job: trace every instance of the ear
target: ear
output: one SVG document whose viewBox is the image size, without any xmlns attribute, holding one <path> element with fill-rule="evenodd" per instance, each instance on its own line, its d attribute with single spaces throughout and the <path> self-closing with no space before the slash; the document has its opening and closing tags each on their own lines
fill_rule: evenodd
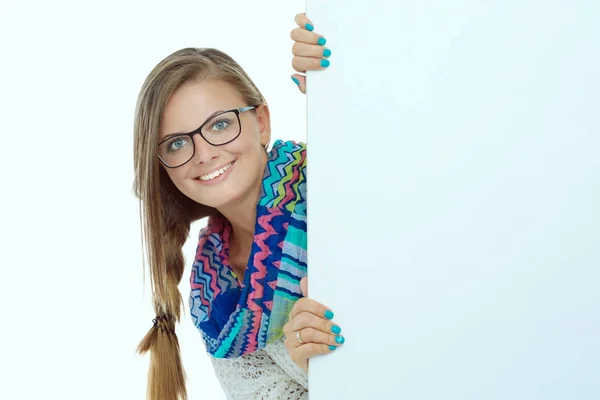
<svg viewBox="0 0 600 400">
<path fill-rule="evenodd" d="M 271 128 L 270 111 L 268 105 L 265 103 L 261 104 L 256 110 L 257 117 L 259 125 L 260 133 L 260 144 L 264 147 L 268 144 L 271 138 Z"/>
</svg>

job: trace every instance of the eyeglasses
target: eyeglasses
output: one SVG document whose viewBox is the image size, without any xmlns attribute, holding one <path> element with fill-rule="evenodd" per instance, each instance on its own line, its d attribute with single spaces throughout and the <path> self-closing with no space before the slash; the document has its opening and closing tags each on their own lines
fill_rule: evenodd
<svg viewBox="0 0 600 400">
<path fill-rule="evenodd" d="M 205 121 L 201 126 L 192 132 L 186 133 L 169 135 L 158 144 L 158 157 L 165 167 L 172 168 L 176 168 L 185 164 L 193 158 L 195 154 L 195 147 L 193 136 L 199 134 L 208 143 L 214 146 L 221 146 L 229 143 L 236 139 L 241 133 L 241 129 L 240 114 L 249 111 L 258 107 L 257 105 L 218 112 Z"/>
</svg>

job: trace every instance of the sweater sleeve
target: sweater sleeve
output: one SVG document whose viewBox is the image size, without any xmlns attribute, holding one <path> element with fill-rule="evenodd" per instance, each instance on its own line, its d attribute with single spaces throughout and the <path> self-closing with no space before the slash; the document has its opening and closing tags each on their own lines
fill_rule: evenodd
<svg viewBox="0 0 600 400">
<path fill-rule="evenodd" d="M 298 368 L 288 356 L 289 361 L 285 358 L 287 351 L 283 355 L 280 348 L 284 342 L 277 342 L 259 351 L 236 358 L 231 359 L 210 357 L 217 377 L 226 395 L 227 400 L 308 400 L 307 380 L 305 374 L 302 384 L 295 379 L 302 376 L 305 372 Z M 290 375 L 286 370 L 293 371 L 294 366 L 299 369 Z M 276 360 L 269 354 L 274 354 Z"/>
<path fill-rule="evenodd" d="M 282 340 L 280 340 L 272 344 L 267 345 L 264 350 L 279 367 L 298 383 L 302 385 L 305 389 L 308 389 L 308 374 L 295 363 L 291 358 Z"/>
</svg>

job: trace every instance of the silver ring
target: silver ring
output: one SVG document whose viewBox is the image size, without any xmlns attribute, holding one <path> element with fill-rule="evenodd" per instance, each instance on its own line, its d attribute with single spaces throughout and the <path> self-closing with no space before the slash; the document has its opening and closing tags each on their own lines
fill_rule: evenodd
<svg viewBox="0 0 600 400">
<path fill-rule="evenodd" d="M 300 333 L 300 329 L 299 331 L 296 331 L 296 338 L 299 343 L 304 344 L 306 343 L 301 339 Z"/>
</svg>

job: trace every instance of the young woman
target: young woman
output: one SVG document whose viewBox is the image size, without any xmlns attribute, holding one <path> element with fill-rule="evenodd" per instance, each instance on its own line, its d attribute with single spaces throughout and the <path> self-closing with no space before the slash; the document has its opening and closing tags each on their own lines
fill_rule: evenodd
<svg viewBox="0 0 600 400">
<path fill-rule="evenodd" d="M 201 333 L 221 384 L 229 399 L 303 399 L 308 397 L 307 378 L 308 358 L 332 352 L 344 342 L 339 327 L 332 322 L 333 313 L 323 305 L 306 297 L 306 148 L 304 144 L 277 140 L 269 151 L 271 135 L 269 108 L 259 90 L 241 67 L 227 55 L 215 49 L 186 48 L 169 55 L 151 71 L 140 92 L 136 110 L 134 133 L 135 191 L 141 202 L 144 236 L 150 268 L 156 317 L 153 326 L 138 346 L 140 353 L 151 352 L 148 393 L 152 400 L 174 400 L 187 398 L 175 327 L 183 303 L 178 288 L 184 269 L 182 249 L 194 221 L 208 217 L 208 225 L 200 232 L 191 278 L 190 310 L 195 324 Z M 331 53 L 304 14 L 295 16 L 299 27 L 292 31 L 294 69 L 299 72 L 322 69 L 330 65 L 326 59 Z M 291 77 L 305 94 L 305 76 L 296 74 Z"/>
</svg>

